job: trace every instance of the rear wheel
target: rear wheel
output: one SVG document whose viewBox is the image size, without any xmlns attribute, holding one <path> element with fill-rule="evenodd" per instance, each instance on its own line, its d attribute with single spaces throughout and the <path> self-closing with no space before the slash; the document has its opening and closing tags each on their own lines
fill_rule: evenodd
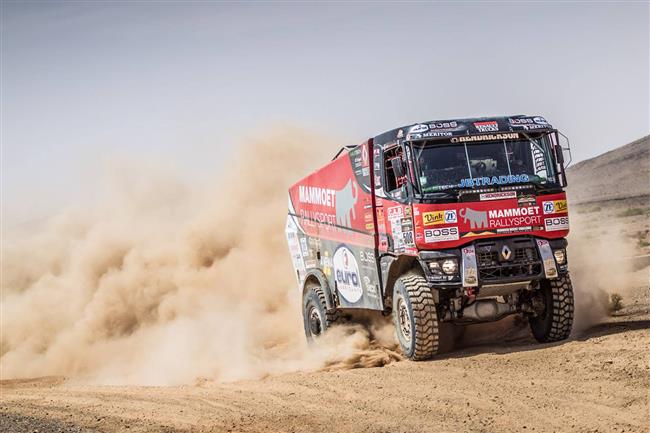
<svg viewBox="0 0 650 433">
<path fill-rule="evenodd" d="M 574 309 L 574 302 L 573 293 L 570 276 L 567 274 L 559 278 L 552 280 L 545 280 L 536 295 L 538 303 L 542 307 L 536 316 L 530 317 L 529 321 L 532 332 L 536 340 L 543 343 L 563 340 L 569 337 L 572 328 Z"/>
<path fill-rule="evenodd" d="M 303 317 L 304 329 L 307 340 L 311 341 L 316 337 L 323 335 L 327 329 L 340 321 L 339 310 L 328 311 L 325 299 L 325 294 L 321 287 L 314 285 L 308 287 L 303 299 Z"/>
<path fill-rule="evenodd" d="M 400 345 L 405 356 L 413 360 L 421 360 L 430 358 L 438 352 L 438 321 L 436 309 L 432 293 L 426 281 L 422 276 L 408 274 L 397 279 L 394 287 L 393 302 L 393 320 Z"/>
</svg>

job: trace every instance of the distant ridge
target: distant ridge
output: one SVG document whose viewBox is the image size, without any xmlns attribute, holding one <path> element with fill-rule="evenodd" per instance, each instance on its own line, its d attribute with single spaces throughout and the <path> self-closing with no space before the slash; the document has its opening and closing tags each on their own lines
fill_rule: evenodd
<svg viewBox="0 0 650 433">
<path fill-rule="evenodd" d="M 578 163 L 570 167 L 567 172 L 569 203 L 577 204 L 609 200 L 616 200 L 650 195 L 650 135 L 593 158 Z"/>
</svg>

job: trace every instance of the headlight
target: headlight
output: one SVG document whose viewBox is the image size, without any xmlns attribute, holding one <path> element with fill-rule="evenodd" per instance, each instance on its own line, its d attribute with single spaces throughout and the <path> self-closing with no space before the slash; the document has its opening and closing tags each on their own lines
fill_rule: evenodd
<svg viewBox="0 0 650 433">
<path fill-rule="evenodd" d="M 553 252 L 557 264 L 562 265 L 565 263 L 566 259 L 566 254 L 564 249 L 558 249 Z"/>
<path fill-rule="evenodd" d="M 447 259 L 442 262 L 442 269 L 444 273 L 449 275 L 457 273 L 458 269 L 458 264 L 456 259 Z"/>
<path fill-rule="evenodd" d="M 440 263 L 437 261 L 432 261 L 429 263 L 429 267 L 431 271 L 434 275 L 438 275 L 441 274 L 441 270 Z"/>
</svg>

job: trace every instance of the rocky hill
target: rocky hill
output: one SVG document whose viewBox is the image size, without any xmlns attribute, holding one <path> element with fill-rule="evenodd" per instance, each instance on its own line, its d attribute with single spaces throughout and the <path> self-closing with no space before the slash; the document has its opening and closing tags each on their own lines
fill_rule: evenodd
<svg viewBox="0 0 650 433">
<path fill-rule="evenodd" d="M 569 184 L 568 191 L 570 202 L 574 204 L 580 204 L 622 199 L 639 198 L 650 195 L 650 136 L 646 136 L 633 142 L 593 158 L 578 163 L 569 167 L 567 174 Z"/>
</svg>

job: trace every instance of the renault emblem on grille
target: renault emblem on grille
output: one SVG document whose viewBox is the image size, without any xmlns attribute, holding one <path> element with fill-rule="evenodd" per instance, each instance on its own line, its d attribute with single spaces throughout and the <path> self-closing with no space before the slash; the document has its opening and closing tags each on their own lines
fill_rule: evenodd
<svg viewBox="0 0 650 433">
<path fill-rule="evenodd" d="M 502 247 L 501 254 L 504 260 L 509 260 L 512 254 L 512 253 L 508 246 L 506 245 L 505 245 Z"/>
</svg>

